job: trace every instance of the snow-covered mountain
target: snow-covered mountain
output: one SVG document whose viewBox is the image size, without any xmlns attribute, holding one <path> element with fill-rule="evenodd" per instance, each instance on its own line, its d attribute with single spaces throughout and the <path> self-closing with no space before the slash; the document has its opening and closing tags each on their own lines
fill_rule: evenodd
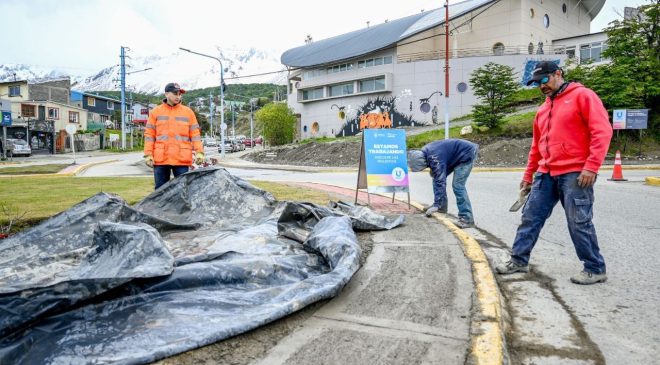
<svg viewBox="0 0 660 365">
<path fill-rule="evenodd" d="M 126 59 L 127 69 L 126 86 L 134 91 L 151 94 L 162 93 L 165 84 L 176 81 L 185 89 L 195 89 L 218 86 L 220 82 L 220 66 L 217 61 L 183 51 L 179 51 L 168 55 L 156 55 Z M 215 55 L 220 58 L 225 69 L 224 77 L 227 84 L 238 83 L 266 83 L 285 84 L 287 72 L 269 73 L 285 69 L 279 60 L 279 52 L 251 49 L 218 49 Z M 0 81 L 23 80 L 58 78 L 70 76 L 73 90 L 89 91 L 120 90 L 119 78 L 120 66 L 114 65 L 103 69 L 92 75 L 72 75 L 62 71 L 21 64 L 0 64 Z M 261 74 L 270 73 L 265 75 L 233 79 L 233 77 Z"/>
</svg>

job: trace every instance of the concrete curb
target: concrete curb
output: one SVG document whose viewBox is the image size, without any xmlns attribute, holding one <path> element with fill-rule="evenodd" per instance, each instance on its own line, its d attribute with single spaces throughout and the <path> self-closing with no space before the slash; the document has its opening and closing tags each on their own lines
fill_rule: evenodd
<svg viewBox="0 0 660 365">
<path fill-rule="evenodd" d="M 645 182 L 646 185 L 656 186 L 660 186 L 660 177 L 646 177 Z"/>
<path fill-rule="evenodd" d="M 500 365 L 504 363 L 504 340 L 502 312 L 502 302 L 497 284 L 493 273 L 485 254 L 476 240 L 466 232 L 458 227 L 443 214 L 434 213 L 433 217 L 446 226 L 459 240 L 462 244 L 464 253 L 471 263 L 473 279 L 475 284 L 476 296 L 478 307 L 478 312 L 471 321 L 471 343 L 469 357 L 467 363 Z M 411 201 L 411 205 L 423 212 L 423 206 L 417 202 Z"/>
<path fill-rule="evenodd" d="M 526 168 L 522 167 L 474 167 L 471 172 L 524 172 Z M 660 170 L 660 165 L 624 165 L 623 168 L 625 170 Z M 614 166 L 612 165 L 603 165 L 599 170 L 612 170 Z"/>
</svg>

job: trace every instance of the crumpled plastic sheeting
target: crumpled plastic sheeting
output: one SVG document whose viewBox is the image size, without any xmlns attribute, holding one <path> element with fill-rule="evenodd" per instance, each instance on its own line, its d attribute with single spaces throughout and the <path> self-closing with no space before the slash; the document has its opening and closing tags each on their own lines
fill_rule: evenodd
<svg viewBox="0 0 660 365">
<path fill-rule="evenodd" d="M 309 227 L 304 240 L 295 240 L 286 230 L 301 224 L 288 223 L 281 217 L 287 208 L 294 211 L 301 206 L 295 203 L 277 204 L 269 194 L 217 167 L 192 171 L 172 181 L 132 208 L 116 197 L 102 193 L 22 234 L 0 242 L 0 331 L 0 363 L 38 364 L 75 364 L 146 363 L 242 333 L 287 315 L 313 302 L 335 296 L 359 267 L 360 250 L 350 218 L 328 213 L 327 208 L 304 204 L 304 209 L 321 218 Z M 40 261 L 60 270 L 56 273 L 38 267 Z M 24 268 L 27 273 L 17 273 L 15 268 Z"/>
</svg>

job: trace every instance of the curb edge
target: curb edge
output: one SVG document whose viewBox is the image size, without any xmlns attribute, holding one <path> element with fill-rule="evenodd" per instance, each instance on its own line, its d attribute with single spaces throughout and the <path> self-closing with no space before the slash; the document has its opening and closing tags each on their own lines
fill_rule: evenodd
<svg viewBox="0 0 660 365">
<path fill-rule="evenodd" d="M 646 185 L 655 186 L 660 186 L 660 177 L 646 177 L 645 179 L 645 183 Z"/>
<path fill-rule="evenodd" d="M 479 307 L 479 312 L 471 319 L 470 359 L 467 363 L 484 364 L 504 364 L 504 337 L 502 319 L 502 302 L 498 287 L 492 270 L 484 253 L 476 239 L 460 228 L 442 214 L 434 213 L 433 217 L 447 227 L 462 244 L 464 253 L 471 263 L 473 280 L 475 285 L 476 297 Z M 423 206 L 417 202 L 411 201 L 411 205 L 418 209 L 422 210 Z"/>
</svg>

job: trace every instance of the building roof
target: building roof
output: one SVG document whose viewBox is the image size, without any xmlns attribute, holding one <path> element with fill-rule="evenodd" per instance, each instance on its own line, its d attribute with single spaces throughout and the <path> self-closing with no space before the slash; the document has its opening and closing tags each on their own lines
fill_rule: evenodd
<svg viewBox="0 0 660 365">
<path fill-rule="evenodd" d="M 282 64 L 293 67 L 300 67 L 305 68 L 319 66 L 349 60 L 376 51 L 392 47 L 397 43 L 414 35 L 445 23 L 445 11 L 444 7 L 398 19 L 326 39 L 312 42 L 303 46 L 287 50 L 281 57 Z M 449 5 L 449 20 L 460 17 L 473 10 L 495 3 L 500 0 L 469 0 Z M 603 7 L 605 0 L 581 0 L 589 15 L 593 19 Z"/>
<path fill-rule="evenodd" d="M 71 90 L 71 96 L 72 100 L 76 101 L 81 100 L 82 96 L 89 97 L 87 96 L 108 101 L 112 101 L 117 103 L 121 103 L 121 100 L 110 97 L 84 92 L 79 91 Z"/>
<path fill-rule="evenodd" d="M 282 54 L 281 61 L 284 65 L 296 67 L 310 67 L 332 63 L 350 59 L 379 50 L 391 47 L 400 41 L 414 35 L 444 23 L 445 11 L 443 7 L 372 26 L 323 40 L 312 42 L 303 46 L 288 50 Z M 496 2 L 498 0 L 468 0 L 463 2 L 449 5 L 449 16 L 450 20 L 483 6 Z"/>
</svg>

